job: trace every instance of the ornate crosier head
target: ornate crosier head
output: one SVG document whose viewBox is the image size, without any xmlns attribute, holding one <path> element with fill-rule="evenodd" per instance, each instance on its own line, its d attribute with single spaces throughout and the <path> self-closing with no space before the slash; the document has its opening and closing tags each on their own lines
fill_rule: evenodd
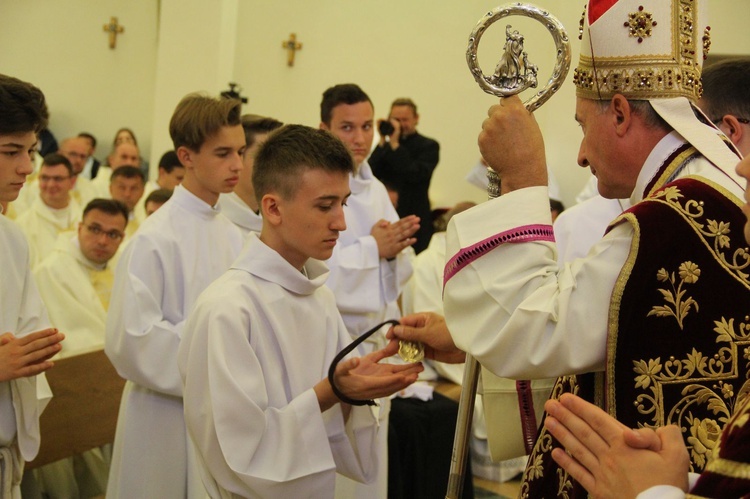
<svg viewBox="0 0 750 499">
<path fill-rule="evenodd" d="M 646 100 L 684 96 L 695 102 L 701 97 L 702 89 L 700 77 L 703 63 L 710 45 L 710 29 L 706 24 L 704 0 L 661 0 L 657 2 L 645 2 L 641 0 L 589 0 L 581 22 L 582 42 L 580 60 L 573 79 L 579 97 L 597 100 L 608 100 L 617 93 L 629 99 Z"/>
</svg>

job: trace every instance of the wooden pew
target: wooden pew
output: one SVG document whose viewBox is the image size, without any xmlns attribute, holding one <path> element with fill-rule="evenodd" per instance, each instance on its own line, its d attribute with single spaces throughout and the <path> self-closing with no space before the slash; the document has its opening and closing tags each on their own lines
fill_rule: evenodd
<svg viewBox="0 0 750 499">
<path fill-rule="evenodd" d="M 41 444 L 38 456 L 31 462 L 26 464 L 26 469 L 32 469 L 113 442 L 121 396 L 125 381 L 118 374 L 102 350 L 92 352 L 55 361 L 55 366 L 45 373 L 54 396 L 40 418 Z"/>
</svg>

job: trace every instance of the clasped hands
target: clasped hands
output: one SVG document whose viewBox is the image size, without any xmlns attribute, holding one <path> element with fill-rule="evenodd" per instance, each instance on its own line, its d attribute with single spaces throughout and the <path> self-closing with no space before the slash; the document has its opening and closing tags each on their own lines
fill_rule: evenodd
<svg viewBox="0 0 750 499">
<path fill-rule="evenodd" d="M 420 218 L 414 215 L 409 215 L 395 222 L 389 222 L 383 219 L 379 220 L 371 229 L 371 234 L 375 239 L 377 245 L 380 258 L 393 259 L 404 249 L 412 245 L 416 242 L 416 238 L 412 237 L 420 227 Z"/>
<path fill-rule="evenodd" d="M 49 359 L 59 352 L 62 347 L 60 343 L 65 337 L 63 333 L 59 333 L 56 328 L 50 328 L 19 337 L 9 332 L 0 335 L 0 382 L 23 377 L 35 376 L 51 368 L 54 364 Z"/>
</svg>

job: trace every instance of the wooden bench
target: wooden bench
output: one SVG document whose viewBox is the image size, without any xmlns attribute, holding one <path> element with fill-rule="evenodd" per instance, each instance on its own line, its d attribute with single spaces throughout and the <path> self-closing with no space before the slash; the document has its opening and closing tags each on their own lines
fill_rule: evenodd
<svg viewBox="0 0 750 499">
<path fill-rule="evenodd" d="M 37 467 L 113 442 L 121 397 L 125 382 L 116 371 L 102 350 L 54 361 L 56 365 L 45 374 L 54 396 L 40 418 L 41 444 L 39 453 L 35 459 L 26 465 L 27 470 Z"/>
</svg>

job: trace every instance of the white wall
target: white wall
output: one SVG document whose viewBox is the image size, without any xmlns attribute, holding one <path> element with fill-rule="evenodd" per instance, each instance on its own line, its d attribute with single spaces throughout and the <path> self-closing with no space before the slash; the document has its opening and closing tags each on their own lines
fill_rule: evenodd
<svg viewBox="0 0 750 499">
<path fill-rule="evenodd" d="M 109 153 L 116 130 L 121 127 L 128 127 L 134 130 L 146 158 L 150 151 L 157 34 L 157 1 L 98 0 L 0 0 L 0 72 L 34 83 L 45 93 L 51 114 L 50 128 L 59 140 L 86 130 L 99 139 L 97 156 L 103 159 Z M 118 37 L 116 50 L 109 49 L 108 36 L 102 29 L 112 16 L 117 16 L 126 31 Z"/>
<path fill-rule="evenodd" d="M 394 97 L 410 96 L 418 103 L 421 116 L 420 130 L 441 142 L 441 160 L 433 178 L 431 197 L 435 206 L 451 205 L 462 199 L 483 200 L 485 194 L 462 180 L 478 158 L 476 139 L 488 107 L 497 99 L 481 92 L 466 67 L 465 52 L 471 30 L 482 15 L 504 1 L 468 0 L 382 0 L 356 1 L 334 0 L 106 0 L 0 0 L 0 72 L 32 81 L 47 94 L 52 114 L 51 128 L 59 138 L 88 129 L 102 141 L 99 156 L 105 155 L 117 128 L 128 125 L 135 130 L 147 157 L 154 161 L 170 144 L 166 126 L 176 103 L 188 91 L 202 90 L 215 94 L 227 88 L 228 81 L 238 82 L 250 100 L 244 111 L 274 116 L 284 121 L 317 126 L 322 90 L 336 83 L 357 82 L 374 100 L 377 117 L 383 117 Z M 545 134 L 548 161 L 562 186 L 563 200 L 570 204 L 589 173 L 574 164 L 581 135 L 574 121 L 574 89 L 569 77 L 561 91 L 535 114 Z M 745 0 L 711 0 L 713 53 L 750 54 L 750 11 Z M 551 38 L 542 28 L 525 19 L 514 18 L 510 21 L 524 32 L 530 60 L 540 66 L 540 79 L 546 80 Z M 584 1 L 534 0 L 537 5 L 551 10 L 569 30 L 575 67 L 578 51 L 577 29 Z M 486 73 L 491 71 L 500 53 L 505 21 L 500 21 L 483 38 L 479 59 Z M 126 29 L 112 52 L 101 26 L 116 14 Z M 304 45 L 290 69 L 281 43 L 293 31 Z"/>
</svg>

